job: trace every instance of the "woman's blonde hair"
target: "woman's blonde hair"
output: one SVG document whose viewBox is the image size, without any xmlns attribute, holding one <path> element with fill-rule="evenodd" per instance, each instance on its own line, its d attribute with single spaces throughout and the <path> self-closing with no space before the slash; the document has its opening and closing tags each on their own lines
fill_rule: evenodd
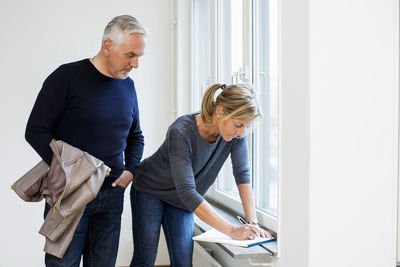
<svg viewBox="0 0 400 267">
<path fill-rule="evenodd" d="M 219 83 L 215 83 L 207 89 L 203 97 L 201 109 L 201 114 L 202 120 L 206 123 L 211 123 L 213 115 L 217 106 L 218 105 L 222 106 L 225 114 L 226 118 L 245 119 L 254 119 L 261 116 L 258 104 L 253 92 L 252 88 L 242 84 L 227 85 Z"/>
</svg>

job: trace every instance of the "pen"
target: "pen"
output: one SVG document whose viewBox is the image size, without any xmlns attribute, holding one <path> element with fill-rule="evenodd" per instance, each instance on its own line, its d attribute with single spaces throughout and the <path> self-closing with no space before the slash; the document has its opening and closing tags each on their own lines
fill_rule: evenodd
<svg viewBox="0 0 400 267">
<path fill-rule="evenodd" d="M 240 222 L 240 223 L 244 224 L 248 224 L 242 217 L 238 216 L 237 217 Z M 261 235 L 257 234 L 255 235 L 259 237 Z"/>
<path fill-rule="evenodd" d="M 247 223 L 242 217 L 238 216 L 237 217 L 240 223 L 244 224 L 248 224 Z"/>
</svg>

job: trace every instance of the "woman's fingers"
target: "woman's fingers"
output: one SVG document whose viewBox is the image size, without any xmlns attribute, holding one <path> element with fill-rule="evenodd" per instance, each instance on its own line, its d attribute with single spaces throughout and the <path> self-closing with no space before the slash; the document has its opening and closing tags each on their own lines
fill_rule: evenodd
<svg viewBox="0 0 400 267">
<path fill-rule="evenodd" d="M 260 226 L 252 225 L 248 225 L 249 227 L 253 232 L 254 234 L 255 232 L 256 236 L 259 236 L 265 238 L 272 238 L 276 236 L 274 235 L 270 232 L 259 227 Z"/>
<path fill-rule="evenodd" d="M 265 238 L 271 238 L 275 237 L 272 233 L 259 227 L 255 225 L 247 224 L 236 227 L 235 228 L 234 232 L 233 232 L 231 237 L 234 239 L 239 239 L 243 240 L 248 239 L 252 240 L 256 238 L 258 236 Z"/>
<path fill-rule="evenodd" d="M 261 235 L 261 229 L 257 226 L 249 224 L 248 225 L 249 227 L 252 232 L 252 234 L 256 234 L 254 235 L 259 236 Z"/>
</svg>

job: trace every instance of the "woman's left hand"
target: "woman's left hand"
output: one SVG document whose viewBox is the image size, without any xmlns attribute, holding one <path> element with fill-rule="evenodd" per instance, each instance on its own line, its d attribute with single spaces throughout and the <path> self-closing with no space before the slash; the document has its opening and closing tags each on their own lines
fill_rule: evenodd
<svg viewBox="0 0 400 267">
<path fill-rule="evenodd" d="M 257 225 L 253 225 L 259 229 L 260 236 L 264 238 L 272 238 L 276 237 L 276 234 L 272 232 L 265 230 L 261 228 Z"/>
</svg>

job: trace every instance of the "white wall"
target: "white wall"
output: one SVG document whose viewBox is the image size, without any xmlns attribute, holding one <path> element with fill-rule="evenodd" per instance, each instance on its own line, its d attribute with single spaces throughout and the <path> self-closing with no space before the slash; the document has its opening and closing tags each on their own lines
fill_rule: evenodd
<svg viewBox="0 0 400 267">
<path fill-rule="evenodd" d="M 279 70 L 278 74 L 279 78 L 280 120 L 280 170 L 279 193 L 280 199 L 279 210 L 278 249 L 280 257 L 276 262 L 276 266 L 285 267 L 303 267 L 308 266 L 309 240 L 309 163 L 309 148 L 310 144 L 309 135 L 309 127 L 310 123 L 309 106 L 310 99 L 309 88 L 310 71 L 309 66 L 309 27 L 308 20 L 309 16 L 307 0 L 278 0 L 279 6 Z"/>
<path fill-rule="evenodd" d="M 281 135 L 281 191 L 279 251 L 280 255 L 275 266 L 343 267 L 384 267 L 395 266 L 396 256 L 396 203 L 398 144 L 398 98 L 399 84 L 398 53 L 399 9 L 397 0 L 362 1 L 352 0 L 339 1 L 319 0 L 281 0 L 280 5 L 280 42 Z"/>
<path fill-rule="evenodd" d="M 382 0 L 368 1 L 346 0 L 331 1 L 327 0 L 309 0 L 310 21 L 310 195 L 310 234 L 309 261 L 311 267 L 357 266 L 370 267 L 380 266 L 384 267 L 395 266 L 396 252 L 396 198 L 398 141 L 399 57 L 399 11 L 398 0 Z"/>
<path fill-rule="evenodd" d="M 42 222 L 43 203 L 25 203 L 9 189 L 9 185 L 35 164 L 40 159 L 26 142 L 24 138 L 25 125 L 35 99 L 43 81 L 60 64 L 94 56 L 100 48 L 102 33 L 107 22 L 116 15 L 129 14 L 136 16 L 151 33 L 147 40 L 146 54 L 141 58 L 139 69 L 132 72 L 131 76 L 135 81 L 139 99 L 141 123 L 145 138 L 145 156 L 153 153 L 163 140 L 166 129 L 172 119 L 172 53 L 172 23 L 173 9 L 172 0 L 151 0 L 81 1 L 76 0 L 64 1 L 44 0 L 40 1 L 2 0 L 0 4 L 0 28 L 1 36 L 0 49 L 2 57 L 0 65 L 0 150 L 0 163 L 2 174 L 0 181 L 0 199 L 2 215 L 0 225 L 0 243 L 1 255 L 0 266 L 43 266 L 43 252 L 44 238 L 37 233 Z M 128 265 L 131 257 L 132 247 L 129 189 L 125 195 L 125 202 L 119 255 L 116 265 Z M 169 260 L 163 247 L 156 264 L 167 264 Z"/>
</svg>

